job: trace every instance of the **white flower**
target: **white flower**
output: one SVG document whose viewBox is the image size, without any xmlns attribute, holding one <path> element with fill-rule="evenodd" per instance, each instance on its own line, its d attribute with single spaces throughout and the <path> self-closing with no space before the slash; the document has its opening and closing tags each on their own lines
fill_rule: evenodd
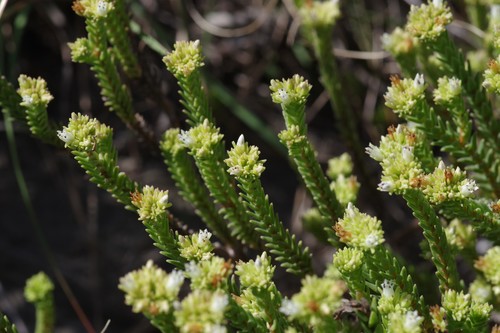
<svg viewBox="0 0 500 333">
<path fill-rule="evenodd" d="M 394 187 L 394 186 L 393 182 L 389 181 L 383 181 L 378 184 L 378 189 L 381 191 L 386 192 L 390 192 Z"/>
<path fill-rule="evenodd" d="M 411 162 L 409 161 L 413 160 L 413 147 L 404 145 L 402 148 L 402 155 L 403 159 L 407 162 Z"/>
<path fill-rule="evenodd" d="M 373 234 L 370 234 L 366 237 L 365 242 L 366 246 L 372 248 L 378 245 L 380 240 L 377 234 L 371 233 Z"/>
<path fill-rule="evenodd" d="M 460 80 L 457 78 L 451 78 L 449 81 L 449 87 L 452 94 L 455 95 L 459 94 L 461 90 L 461 80 Z"/>
<path fill-rule="evenodd" d="M 234 165 L 236 166 L 229 167 L 228 170 L 229 174 L 234 176 L 238 176 L 242 173 L 243 169 L 238 165 Z"/>
<path fill-rule="evenodd" d="M 277 93 L 278 93 L 279 98 L 280 98 L 282 103 L 285 104 L 288 102 L 289 98 L 289 96 L 287 92 L 283 89 L 278 89 Z"/>
<path fill-rule="evenodd" d="M 161 204 L 165 204 L 169 201 L 168 200 L 169 197 L 167 192 L 166 194 L 162 196 L 159 200 L 159 201 Z"/>
<path fill-rule="evenodd" d="M 346 209 L 345 210 L 345 215 L 351 218 L 353 218 L 356 214 L 355 206 L 350 202 L 349 202 Z"/>
<path fill-rule="evenodd" d="M 418 312 L 416 311 L 408 311 L 405 316 L 404 327 L 406 330 L 411 331 L 415 330 L 419 326 L 423 319 L 422 317 L 418 316 Z"/>
<path fill-rule="evenodd" d="M 210 308 L 213 313 L 217 313 L 222 312 L 224 311 L 229 302 L 227 295 L 223 294 L 214 294 L 212 298 L 212 300 Z"/>
<path fill-rule="evenodd" d="M 169 275 L 165 286 L 167 290 L 171 290 L 177 292 L 180 288 L 183 283 L 185 278 L 182 271 L 177 270 L 173 270 Z"/>
<path fill-rule="evenodd" d="M 185 264 L 185 271 L 189 278 L 193 279 L 194 278 L 199 277 L 202 273 L 201 269 L 200 268 L 195 261 L 190 261 L 190 262 Z"/>
<path fill-rule="evenodd" d="M 389 280 L 385 279 L 381 286 L 382 288 L 382 296 L 388 298 L 392 297 L 394 295 L 394 291 L 395 285 L 394 281 Z"/>
<path fill-rule="evenodd" d="M 383 156 L 381 151 L 380 148 L 370 143 L 369 145 L 365 150 L 368 155 L 373 159 L 377 161 L 381 161 L 383 160 Z"/>
<path fill-rule="evenodd" d="M 445 170 L 446 167 L 444 162 L 441 160 L 438 165 L 438 168 L 442 170 Z"/>
<path fill-rule="evenodd" d="M 109 4 L 105 1 L 102 1 L 102 0 L 98 2 L 96 8 L 96 12 L 97 16 L 105 16 L 108 12 L 109 8 Z"/>
<path fill-rule="evenodd" d="M 179 135 L 179 139 L 186 147 L 190 147 L 193 141 L 190 135 L 190 132 L 185 130 L 181 130 L 180 134 Z"/>
<path fill-rule="evenodd" d="M 432 2 L 435 7 L 442 7 L 443 5 L 443 0 L 433 0 Z"/>
<path fill-rule="evenodd" d="M 465 196 L 469 196 L 473 194 L 477 189 L 478 191 L 478 187 L 476 184 L 474 180 L 468 179 L 467 179 L 465 183 L 465 184 L 462 185 L 460 189 L 461 194 Z"/>
<path fill-rule="evenodd" d="M 29 95 L 23 95 L 22 98 L 22 104 L 27 107 L 31 106 L 33 102 L 33 97 Z"/>
<path fill-rule="evenodd" d="M 500 18 L 500 5 L 496 4 L 492 4 L 490 10 L 490 15 L 491 21 L 498 21 Z"/>
<path fill-rule="evenodd" d="M 289 299 L 286 298 L 282 300 L 282 303 L 279 310 L 282 313 L 288 316 L 293 316 L 297 314 L 300 310 L 299 306 L 293 301 Z"/>
<path fill-rule="evenodd" d="M 212 233 L 210 232 L 206 229 L 205 229 L 201 231 L 200 231 L 198 235 L 198 243 L 200 244 L 210 240 Z"/>
<path fill-rule="evenodd" d="M 67 144 L 74 140 L 74 134 L 70 132 L 65 129 L 61 130 L 63 131 L 59 130 L 57 131 L 57 135 L 60 140 Z"/>
<path fill-rule="evenodd" d="M 424 75 L 422 74 L 416 74 L 414 81 L 414 87 L 418 89 L 420 89 L 424 86 L 425 82 L 424 79 Z"/>
<path fill-rule="evenodd" d="M 204 328 L 206 332 L 217 333 L 226 333 L 227 331 L 226 327 L 222 325 L 214 324 L 210 324 Z"/>
<path fill-rule="evenodd" d="M 241 134 L 238 139 L 237 142 L 237 146 L 239 146 L 243 145 L 245 141 L 244 136 L 245 135 Z"/>
</svg>

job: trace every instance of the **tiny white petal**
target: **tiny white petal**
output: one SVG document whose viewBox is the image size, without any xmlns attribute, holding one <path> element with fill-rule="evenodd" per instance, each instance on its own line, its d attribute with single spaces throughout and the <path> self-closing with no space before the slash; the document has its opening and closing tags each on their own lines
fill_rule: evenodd
<svg viewBox="0 0 500 333">
<path fill-rule="evenodd" d="M 394 295 L 394 291 L 395 285 L 394 281 L 389 280 L 385 279 L 381 286 L 382 288 L 382 296 L 388 298 L 393 296 Z"/>
<path fill-rule="evenodd" d="M 69 142 L 73 141 L 74 137 L 73 133 L 70 132 L 65 129 L 61 130 L 59 130 L 57 131 L 57 135 L 59 139 L 66 143 L 71 143 Z"/>
<path fill-rule="evenodd" d="M 446 167 L 444 162 L 441 160 L 438 165 L 438 168 L 442 170 L 445 170 Z"/>
<path fill-rule="evenodd" d="M 402 153 L 403 159 L 407 162 L 411 162 L 409 161 L 413 160 L 413 147 L 409 146 L 403 146 L 402 149 Z"/>
<path fill-rule="evenodd" d="M 465 184 L 461 186 L 460 191 L 464 196 L 468 196 L 472 194 L 477 190 L 478 190 L 478 186 L 476 184 L 474 180 L 469 180 L 471 179 L 467 180 Z"/>
<path fill-rule="evenodd" d="M 381 191 L 385 192 L 389 192 L 394 188 L 394 184 L 390 181 L 383 181 L 378 184 L 378 189 Z"/>
<path fill-rule="evenodd" d="M 277 92 L 282 102 L 282 103 L 286 103 L 288 101 L 289 97 L 288 93 L 283 89 L 278 89 L 278 91 Z"/>
<path fill-rule="evenodd" d="M 407 330 L 413 330 L 417 328 L 420 323 L 422 318 L 419 316 L 417 311 L 408 311 L 405 316 L 404 327 Z"/>
<path fill-rule="evenodd" d="M 243 145 L 245 141 L 244 136 L 245 135 L 241 134 L 238 139 L 237 142 L 237 146 L 239 146 Z"/>
<path fill-rule="evenodd" d="M 198 241 L 201 243 L 207 241 L 209 241 L 212 235 L 213 234 L 206 229 L 205 229 L 201 231 L 200 231 L 198 235 Z"/>
<path fill-rule="evenodd" d="M 107 14 L 108 10 L 108 3 L 104 1 L 99 1 L 97 4 L 97 15 L 99 16 L 103 16 Z"/>
<path fill-rule="evenodd" d="M 159 202 L 163 204 L 166 204 L 168 201 L 168 197 L 169 199 L 168 193 L 164 195 L 160 198 Z"/>
<path fill-rule="evenodd" d="M 22 101 L 25 106 L 30 106 L 33 102 L 33 97 L 29 95 L 23 95 L 22 97 Z"/>
<path fill-rule="evenodd" d="M 293 301 L 289 299 L 285 298 L 284 300 L 283 298 L 279 311 L 288 316 L 293 316 L 299 312 L 299 306 Z"/>
<path fill-rule="evenodd" d="M 378 236 L 378 235 L 371 233 L 373 234 L 368 235 L 365 240 L 365 244 L 370 248 L 372 248 L 378 245 L 380 240 Z"/>
<path fill-rule="evenodd" d="M 173 270 L 169 275 L 166 284 L 166 289 L 171 290 L 177 291 L 183 283 L 185 278 L 182 271 L 177 270 Z"/>
<path fill-rule="evenodd" d="M 442 7 L 443 5 L 443 0 L 433 0 L 433 5 L 436 7 Z"/>
<path fill-rule="evenodd" d="M 213 313 L 216 313 L 223 312 L 225 308 L 228 304 L 229 303 L 227 295 L 217 294 L 213 295 L 213 296 L 210 308 Z"/>
<path fill-rule="evenodd" d="M 424 79 L 424 75 L 422 74 L 416 74 L 414 81 L 414 87 L 417 88 L 421 88 L 423 87 L 425 83 Z"/>
<path fill-rule="evenodd" d="M 353 218 L 355 215 L 356 211 L 355 210 L 355 206 L 351 203 L 353 202 L 349 202 L 345 211 L 345 213 L 348 217 Z"/>
<path fill-rule="evenodd" d="M 377 161 L 381 161 L 383 160 L 383 156 L 381 151 L 380 148 L 370 143 L 369 145 L 365 150 L 368 155 L 373 159 Z"/>
</svg>

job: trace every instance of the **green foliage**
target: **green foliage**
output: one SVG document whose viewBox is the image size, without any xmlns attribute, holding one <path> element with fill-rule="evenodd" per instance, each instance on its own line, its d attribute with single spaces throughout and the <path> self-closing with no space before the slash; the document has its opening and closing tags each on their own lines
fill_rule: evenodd
<svg viewBox="0 0 500 333">
<path fill-rule="evenodd" d="M 3 315 L 0 311 L 0 332 L 5 333 L 18 333 L 16 326 L 10 322 L 6 315 Z"/>
<path fill-rule="evenodd" d="M 313 235 L 337 248 L 323 275 L 316 274 L 320 265 L 313 267 L 311 250 L 281 222 L 259 178 L 265 170 L 258 147 L 247 145 L 242 134 L 229 151 L 210 107 L 201 69 L 205 64 L 200 41 L 177 42 L 163 61 L 178 83 L 187 129 L 168 128 L 158 145 L 141 116 L 133 110 L 131 92 L 121 75 L 137 81 L 143 73 L 128 33 L 129 20 L 123 0 L 79 0 L 72 5 L 75 12 L 84 17 L 87 36 L 70 44 L 73 61 L 88 64 L 96 76 L 105 105 L 134 132 L 158 148 L 181 196 L 190 203 L 208 229 L 194 231 L 170 213 L 169 191 L 138 183 L 120 171 L 112 128 L 86 115 L 72 113 L 69 123 L 58 131 L 47 115 L 47 105 L 52 99 L 44 79 L 20 75 L 18 93 L 5 79 L 0 77 L 0 102 L 5 114 L 27 125 L 34 136 L 47 143 L 66 148 L 96 185 L 106 190 L 127 209 L 135 211 L 157 249 L 175 269 L 168 273 L 150 262 L 120 279 L 119 287 L 125 294 L 125 303 L 144 316 L 162 332 L 409 332 L 487 332 L 491 313 L 500 303 L 500 155 L 498 148 L 500 128 L 489 93 L 500 92 L 500 59 L 492 60 L 483 77 L 472 68 L 445 29 L 453 19 L 450 7 L 439 0 L 411 8 L 406 25 L 383 37 L 384 46 L 398 62 L 404 74 L 415 78 L 392 77 L 385 98 L 386 105 L 409 124 L 392 125 L 377 145 L 369 144 L 365 152 L 383 168 L 378 190 L 402 197 L 419 225 L 438 281 L 425 279 L 386 242 L 396 237 L 383 231 L 384 222 L 354 207 L 360 185 L 353 171 L 357 171 L 364 186 L 369 186 L 356 114 L 350 110 L 332 51 L 332 32 L 341 12 L 337 1 L 295 1 L 304 34 L 309 40 L 318 63 L 320 80 L 330 98 L 341 136 L 351 152 L 331 159 L 325 174 L 308 137 L 305 109 L 312 86 L 300 75 L 270 82 L 271 100 L 281 107 L 286 128 L 278 135 L 315 204 L 303 219 Z M 37 308 L 37 333 L 54 331 L 52 284 L 42 272 L 28 280 L 25 295 Z M 302 277 L 300 290 L 287 297 L 275 281 L 276 262 L 284 271 Z M 476 278 L 468 287 L 461 279 L 457 259 L 476 270 Z M 492 55 L 498 53 L 493 11 L 487 28 L 493 40 L 485 41 Z M 476 252 L 476 242 L 486 237 L 496 244 L 481 255 Z M 0 319 L 1 332 L 17 332 L 4 315 Z M 468 5 L 468 9 L 484 27 L 476 14 L 484 10 L 483 5 Z M 425 290 L 436 290 L 440 305 L 433 305 Z"/>
</svg>

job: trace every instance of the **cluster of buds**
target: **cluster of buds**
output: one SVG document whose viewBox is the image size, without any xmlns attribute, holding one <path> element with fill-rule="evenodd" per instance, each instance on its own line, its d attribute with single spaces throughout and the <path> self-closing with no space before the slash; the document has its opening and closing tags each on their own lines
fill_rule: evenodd
<svg viewBox="0 0 500 333">
<path fill-rule="evenodd" d="M 225 289 L 227 285 L 227 279 L 233 270 L 233 266 L 230 261 L 226 261 L 222 258 L 217 256 L 212 256 L 210 259 L 197 262 L 195 261 L 191 261 L 185 265 L 185 275 L 190 279 L 191 283 L 190 285 L 192 290 L 196 289 L 211 290 Z"/>
<path fill-rule="evenodd" d="M 331 317 L 341 304 L 342 296 L 347 289 L 345 283 L 340 279 L 325 275 L 321 278 L 316 276 L 306 276 L 302 281 L 302 287 L 299 293 L 293 295 L 291 299 L 284 299 L 280 308 L 281 312 L 293 319 L 299 320 L 302 323 L 314 327 L 321 323 L 326 318 Z"/>
<path fill-rule="evenodd" d="M 445 229 L 446 238 L 452 249 L 455 249 L 459 251 L 469 250 L 473 250 L 475 248 L 476 240 L 476 234 L 471 225 L 465 224 L 461 221 L 457 219 L 453 219 L 448 225 Z"/>
<path fill-rule="evenodd" d="M 344 217 L 337 222 L 334 228 L 336 233 L 339 237 L 340 241 L 352 247 L 359 248 L 363 250 L 372 250 L 377 246 L 384 242 L 384 234 L 381 226 L 381 222 L 376 218 L 360 212 L 352 203 L 349 203 L 345 211 Z"/>
<path fill-rule="evenodd" d="M 401 57 L 410 56 L 415 54 L 415 49 L 418 44 L 418 40 L 408 32 L 404 30 L 399 27 L 397 27 L 394 31 L 389 34 L 384 32 L 381 39 L 383 48 L 390 53 L 397 59 Z"/>
<path fill-rule="evenodd" d="M 484 80 L 482 86 L 490 92 L 500 93 L 500 60 L 498 57 L 497 59 L 493 59 L 488 63 L 488 67 L 484 73 Z"/>
<path fill-rule="evenodd" d="M 28 302 L 33 303 L 43 302 L 52 297 L 52 293 L 54 289 L 54 286 L 52 282 L 46 274 L 42 272 L 40 272 L 27 280 L 26 285 L 24 291 L 25 297 Z"/>
<path fill-rule="evenodd" d="M 193 260 L 198 261 L 206 260 L 210 259 L 213 255 L 213 251 L 214 247 L 210 240 L 212 233 L 206 229 L 192 235 L 184 236 L 180 235 L 178 238 L 178 243 L 180 255 L 189 261 Z"/>
<path fill-rule="evenodd" d="M 225 162 L 229 168 L 228 172 L 237 178 L 251 178 L 249 179 L 259 178 L 261 174 L 265 169 L 264 164 L 265 160 L 260 160 L 259 158 L 260 152 L 257 146 L 249 146 L 247 142 L 245 142 L 243 134 L 239 136 L 237 143 L 233 142 L 233 148 L 228 153 L 228 157 Z"/>
<path fill-rule="evenodd" d="M 214 127 L 206 118 L 203 123 L 186 131 L 181 131 L 179 135 L 179 139 L 186 147 L 190 149 L 191 153 L 198 158 L 203 158 L 214 154 L 215 147 L 220 143 L 223 137 L 218 128 Z"/>
<path fill-rule="evenodd" d="M 81 151 L 94 151 L 100 144 L 111 140 L 112 134 L 112 129 L 95 119 L 92 119 L 85 115 L 72 113 L 68 125 L 63 127 L 63 129 L 58 131 L 58 137 L 65 143 L 65 147 Z"/>
<path fill-rule="evenodd" d="M 132 306 L 133 312 L 142 313 L 148 316 L 156 316 L 162 314 L 166 314 L 172 311 L 174 303 L 176 300 L 181 287 L 184 281 L 183 272 L 175 270 L 168 274 L 157 266 L 150 260 L 140 269 L 129 273 L 120 279 L 119 288 L 125 292 L 125 304 Z"/>
<path fill-rule="evenodd" d="M 107 15 L 114 7 L 112 2 L 105 0 L 77 0 L 73 3 L 72 7 L 75 13 L 86 18 L 93 19 L 98 19 L 106 17 Z"/>
<path fill-rule="evenodd" d="M 174 44 L 174 50 L 163 58 L 163 61 L 171 73 L 179 79 L 179 77 L 187 78 L 196 70 L 204 66 L 202 51 L 200 41 L 196 40 L 197 41 L 179 41 Z"/>
<path fill-rule="evenodd" d="M 221 333 L 227 332 L 225 325 L 224 313 L 229 303 L 228 296 L 223 292 L 219 290 L 215 291 L 203 290 L 195 290 L 184 298 L 181 302 L 177 304 L 174 312 L 175 320 L 175 325 L 179 328 L 181 333 L 201 332 L 206 333 L 210 332 Z"/>
<path fill-rule="evenodd" d="M 28 108 L 32 107 L 36 107 L 47 108 L 48 103 L 53 99 L 53 97 L 48 90 L 46 81 L 41 78 L 32 78 L 25 75 L 20 75 L 18 79 L 19 86 L 18 93 L 22 98 L 21 105 Z"/>
<path fill-rule="evenodd" d="M 443 3 L 443 0 L 434 0 L 430 3 L 419 6 L 411 6 L 410 12 L 408 16 L 408 20 L 405 29 L 407 31 L 420 40 L 425 42 L 434 41 L 439 37 L 446 32 L 447 25 L 450 24 L 453 18 L 449 7 Z"/>
<path fill-rule="evenodd" d="M 166 214 L 166 211 L 170 204 L 168 201 L 168 191 L 160 190 L 152 186 L 144 186 L 141 192 L 136 192 L 131 195 L 132 203 L 134 206 L 138 208 L 138 213 L 140 221 L 152 220 L 156 220 L 162 215 Z"/>
<path fill-rule="evenodd" d="M 328 162 L 327 176 L 332 180 L 330 187 L 335 194 L 340 203 L 345 206 L 350 202 L 354 202 L 356 200 L 360 185 L 356 177 L 352 175 L 353 165 L 352 159 L 348 153 L 344 153 L 337 158 L 331 158 Z"/>
<path fill-rule="evenodd" d="M 462 90 L 462 84 L 460 79 L 454 77 L 450 78 L 446 76 L 438 78 L 438 84 L 437 88 L 433 92 L 435 104 L 439 105 L 448 106 L 453 104 L 461 96 Z"/>
<path fill-rule="evenodd" d="M 242 288 L 249 288 L 253 287 L 262 288 L 266 288 L 273 283 L 272 280 L 274 273 L 275 267 L 271 263 L 271 261 L 266 252 L 264 252 L 259 256 L 257 256 L 255 260 L 249 260 L 248 262 L 244 262 L 240 261 L 236 266 L 236 273 L 239 277 Z"/>
<path fill-rule="evenodd" d="M 301 7 L 299 13 L 302 20 L 302 24 L 306 27 L 317 28 L 328 27 L 332 27 L 340 16 L 340 10 L 338 0 L 329 1 L 315 1 Z"/>
<path fill-rule="evenodd" d="M 487 251 L 485 255 L 479 258 L 475 263 L 475 267 L 484 274 L 485 279 L 492 285 L 492 289 L 494 293 L 497 297 L 500 296 L 500 246 L 494 246 Z"/>
<path fill-rule="evenodd" d="M 492 309 L 492 306 L 487 303 L 477 302 L 471 298 L 470 294 L 465 294 L 462 292 L 458 292 L 452 289 L 445 291 L 442 301 L 442 306 L 445 310 L 449 321 L 452 320 L 456 322 L 465 324 L 468 321 L 476 322 L 488 320 Z"/>
<path fill-rule="evenodd" d="M 425 92 L 426 86 L 423 74 L 416 74 L 415 78 L 413 79 L 406 78 L 402 79 L 397 76 L 391 76 L 391 85 L 384 96 L 386 102 L 385 105 L 390 108 L 396 113 L 404 117 L 406 117 L 413 114 L 417 103 L 425 100 Z"/>
</svg>

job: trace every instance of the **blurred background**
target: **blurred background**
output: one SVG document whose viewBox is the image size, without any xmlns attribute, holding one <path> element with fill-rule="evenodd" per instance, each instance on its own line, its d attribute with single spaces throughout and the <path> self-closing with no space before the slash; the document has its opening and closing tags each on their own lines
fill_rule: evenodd
<svg viewBox="0 0 500 333">
<path fill-rule="evenodd" d="M 317 149 L 318 159 L 326 169 L 327 160 L 348 150 L 338 132 L 339 125 L 332 112 L 327 95 L 318 80 L 317 64 L 307 41 L 301 36 L 293 0 L 203 0 L 131 0 L 126 2 L 134 26 L 130 34 L 148 81 L 131 83 L 135 109 L 154 129 L 157 138 L 171 126 L 185 127 L 175 81 L 160 61 L 163 55 L 148 46 L 151 37 L 165 48 L 171 49 L 175 40 L 200 39 L 206 57 L 205 80 L 215 116 L 228 144 L 243 133 L 249 143 L 259 146 L 266 161 L 263 183 L 282 220 L 313 250 L 317 274 L 331 259 L 332 249 L 321 246 L 301 227 L 301 216 L 312 204 L 276 136 L 284 127 L 280 109 L 269 98 L 269 81 L 274 78 L 287 78 L 297 73 L 307 78 L 313 86 L 307 112 L 311 140 Z M 148 322 L 124 305 L 123 294 L 117 289 L 118 279 L 126 273 L 141 266 L 150 258 L 160 264 L 164 263 L 134 213 L 126 211 L 109 194 L 93 185 L 67 151 L 48 146 L 32 138 L 27 128 L 19 123 L 14 123 L 16 141 L 8 140 L 2 118 L 0 124 L 0 311 L 8 315 L 22 333 L 32 331 L 34 326 L 34 309 L 23 300 L 24 280 L 42 270 L 54 278 L 54 266 L 61 272 L 96 331 L 100 331 L 108 319 L 112 321 L 106 332 L 153 332 Z M 202 226 L 189 205 L 178 196 L 161 158 L 152 153 L 150 147 L 138 140 L 116 116 L 104 108 L 95 78 L 87 65 L 72 63 L 67 43 L 86 35 L 84 21 L 71 10 L 71 0 L 9 0 L 0 20 L 0 71 L 17 88 L 18 74 L 44 78 L 54 98 L 47 109 L 51 118 L 65 125 L 72 111 L 88 114 L 113 127 L 121 169 L 136 181 L 170 190 L 173 213 L 196 229 Z M 381 48 L 381 35 L 404 23 L 410 5 L 420 1 L 385 0 L 341 1 L 342 16 L 334 31 L 332 56 L 336 57 L 349 106 L 358 118 L 359 135 L 366 147 L 370 141 L 376 143 L 389 125 L 397 123 L 397 118 L 384 107 L 383 96 L 391 74 L 398 73 L 398 67 Z M 420 232 L 404 204 L 396 198 L 374 191 L 381 171 L 367 156 L 365 163 L 370 172 L 369 179 L 358 179 L 362 186 L 357 206 L 383 220 L 387 240 L 403 258 L 420 266 L 424 272 L 429 266 L 419 258 Z M 57 332 L 86 332 L 60 285 L 56 281 Z M 277 272 L 277 284 L 287 296 L 297 291 L 300 282 L 289 278 L 280 281 L 281 272 Z M 22 173 L 27 183 L 32 209 L 24 203 L 15 174 Z M 461 44 L 469 45 L 469 33 L 453 25 L 450 31 Z M 466 21 L 462 4 L 459 0 L 451 5 L 457 22 Z M 14 164 L 13 154 L 17 154 L 19 165 Z"/>
</svg>

